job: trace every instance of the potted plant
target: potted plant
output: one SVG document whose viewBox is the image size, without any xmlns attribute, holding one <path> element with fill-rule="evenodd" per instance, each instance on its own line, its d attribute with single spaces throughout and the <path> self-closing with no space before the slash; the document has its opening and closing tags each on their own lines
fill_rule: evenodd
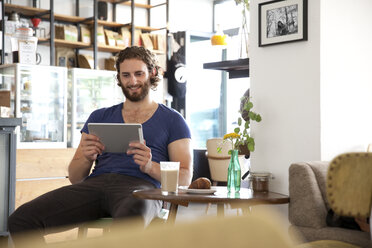
<svg viewBox="0 0 372 248">
<path fill-rule="evenodd" d="M 234 128 L 234 133 L 238 134 L 239 136 L 235 143 L 235 149 L 239 149 L 239 154 L 244 154 L 247 158 L 250 156 L 250 152 L 253 152 L 255 149 L 255 142 L 253 137 L 251 137 L 249 132 L 250 126 L 250 122 L 253 121 L 260 122 L 262 119 L 260 115 L 252 111 L 253 105 L 254 104 L 250 101 L 249 88 L 245 93 L 241 99 L 241 104 L 239 112 L 241 115 L 237 121 L 238 127 Z"/>
<path fill-rule="evenodd" d="M 232 149 L 235 149 L 239 151 L 239 155 L 245 155 L 246 158 L 249 158 L 251 152 L 255 151 L 255 143 L 254 138 L 250 136 L 249 130 L 251 121 L 255 121 L 260 122 L 262 119 L 260 115 L 252 111 L 253 105 L 254 104 L 250 101 L 249 88 L 244 94 L 241 99 L 241 103 L 239 112 L 241 115 L 237 121 L 238 126 L 234 129 L 234 133 L 230 133 L 225 135 L 223 139 L 224 143 L 227 140 L 232 138 L 233 145 Z M 222 146 L 217 147 L 217 152 L 221 154 Z M 231 149 L 228 153 L 230 154 Z"/>
</svg>

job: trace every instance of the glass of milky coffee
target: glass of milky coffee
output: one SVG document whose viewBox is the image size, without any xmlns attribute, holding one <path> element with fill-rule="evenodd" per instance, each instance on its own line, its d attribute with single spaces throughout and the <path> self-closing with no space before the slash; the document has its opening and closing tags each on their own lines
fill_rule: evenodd
<svg viewBox="0 0 372 248">
<path fill-rule="evenodd" d="M 167 195 L 170 193 L 177 193 L 178 189 L 178 185 L 179 173 L 180 162 L 166 161 L 162 161 L 160 162 L 161 176 L 161 187 L 162 193 L 163 195 Z"/>
</svg>

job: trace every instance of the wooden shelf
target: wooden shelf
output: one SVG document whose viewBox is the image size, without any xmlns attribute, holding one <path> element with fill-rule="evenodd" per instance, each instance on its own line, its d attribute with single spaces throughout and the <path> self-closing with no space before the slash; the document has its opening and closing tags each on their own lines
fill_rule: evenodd
<svg viewBox="0 0 372 248">
<path fill-rule="evenodd" d="M 229 60 L 216 62 L 206 63 L 203 64 L 203 68 L 206 69 L 210 69 L 221 70 L 229 72 L 229 76 L 230 80 L 232 78 L 249 77 L 249 58 L 245 58 L 247 59 Z"/>
<path fill-rule="evenodd" d="M 54 39 L 55 45 L 57 47 L 64 47 L 76 49 L 77 48 L 88 48 L 92 45 L 91 44 L 82 42 L 78 42 L 68 41 L 60 39 Z M 50 39 L 46 38 L 38 38 L 38 42 L 44 45 L 49 45 L 49 43 Z"/>
<path fill-rule="evenodd" d="M 5 4 L 5 12 L 10 14 L 13 10 L 14 11 L 22 15 L 30 18 L 35 17 L 50 18 L 49 10 L 45 9 L 33 8 L 34 7 L 25 6 L 10 4 Z M 62 21 L 74 23 L 82 22 L 87 19 L 86 18 L 74 16 L 65 15 L 61 14 L 55 14 L 54 16 L 56 21 Z"/>
<path fill-rule="evenodd" d="M 123 47 L 117 47 L 115 46 L 101 45 L 99 43 L 98 47 L 97 45 L 98 51 L 105 52 L 115 53 L 119 52 L 123 49 L 125 48 Z"/>
<path fill-rule="evenodd" d="M 30 17 L 39 16 L 43 14 L 42 18 L 49 18 L 49 10 L 17 5 L 11 4 L 5 4 L 6 9 L 6 13 L 10 13 L 14 10 L 24 16 Z M 54 15 L 56 21 L 60 21 L 74 23 L 84 23 L 92 25 L 94 21 L 90 18 L 86 18 L 59 14 Z M 111 22 L 102 20 L 98 20 L 97 23 L 102 26 L 115 28 L 126 27 L 131 27 L 131 23 L 121 24 L 123 23 Z M 135 26 L 135 28 L 147 32 L 156 31 L 166 29 L 166 27 L 158 28 L 149 27 L 145 26 Z"/>
<path fill-rule="evenodd" d="M 40 14 L 48 12 L 50 10 L 36 8 L 25 6 L 10 4 L 5 3 L 4 5 L 5 7 L 5 11 L 6 13 L 10 13 L 13 11 L 17 12 L 19 14 L 30 17 L 40 15 Z"/>
<path fill-rule="evenodd" d="M 56 48 L 57 47 L 64 47 L 76 49 L 83 49 L 85 48 L 91 50 L 93 49 L 91 44 L 82 42 L 76 42 L 68 41 L 60 39 L 54 39 Z M 103 45 L 97 45 L 98 51 L 105 52 L 115 53 L 119 52 L 126 47 L 113 46 Z M 38 42 L 44 44 L 49 45 L 49 43 L 48 43 L 50 39 L 43 38 L 39 38 Z M 151 50 L 156 54 L 165 54 L 165 51 L 155 50 Z"/>
<path fill-rule="evenodd" d="M 145 26 L 135 26 L 135 29 L 139 29 L 143 31 L 149 31 L 147 32 L 162 30 L 166 29 L 166 27 L 162 28 L 156 28 Z M 129 25 L 130 27 L 130 24 Z"/>
<path fill-rule="evenodd" d="M 98 45 L 98 51 L 104 52 L 117 53 L 124 49 L 125 47 L 112 46 L 104 45 Z M 163 51 L 157 50 L 153 50 L 151 51 L 155 53 L 156 54 L 165 54 L 165 52 Z M 88 48 L 91 49 L 93 48 Z"/>
<path fill-rule="evenodd" d="M 49 10 L 45 9 L 33 8 L 34 7 L 25 6 L 10 4 L 5 4 L 6 13 L 10 13 L 14 11 L 24 16 L 29 17 L 41 16 L 41 14 L 43 18 L 50 18 Z M 74 23 L 84 23 L 92 25 L 94 21 L 90 18 L 86 18 L 74 16 L 65 15 L 61 14 L 55 14 L 54 16 L 56 21 L 60 21 Z M 98 24 L 107 27 L 118 28 L 127 26 L 130 27 L 131 25 L 130 23 L 122 24 L 123 23 L 112 22 L 101 20 L 97 20 Z M 137 26 L 134 28 L 149 32 L 154 31 L 160 30 L 166 28 L 155 28 L 143 26 Z M 144 7 L 141 4 L 140 7 Z M 126 4 L 127 2 L 123 3 Z"/>
<path fill-rule="evenodd" d="M 28 6 L 4 3 L 4 10 L 7 15 L 14 11 L 21 15 L 23 17 L 29 18 L 38 17 L 46 20 L 50 18 L 50 9 L 44 9 L 36 8 Z M 54 21 L 58 21 L 70 23 L 75 24 L 82 23 L 92 25 L 94 22 L 93 18 L 86 18 L 82 17 L 59 14 L 54 13 Z M 55 47 L 66 47 L 76 49 L 89 49 L 93 50 L 93 44 L 91 44 L 80 42 L 73 42 L 60 39 L 54 39 Z M 124 24 L 122 23 L 112 22 L 101 20 L 97 20 L 97 24 L 105 27 L 116 28 L 126 27 L 131 28 L 133 24 L 129 23 Z M 98 51 L 105 52 L 116 53 L 124 49 L 124 47 L 120 47 L 104 45 L 98 45 L 97 48 Z M 167 30 L 166 27 L 157 28 L 144 26 L 135 26 L 135 29 L 138 29 L 144 32 L 149 32 L 163 30 Z M 135 3 L 134 6 L 140 8 L 149 9 L 168 4 L 166 2 L 153 5 L 141 4 Z M 131 1 L 115 0 L 102 0 L 110 3 L 131 6 Z M 39 38 L 39 44 L 50 45 L 50 39 Z M 165 54 L 165 51 L 152 50 L 155 54 Z"/>
<path fill-rule="evenodd" d="M 38 38 L 38 43 L 44 43 L 49 42 L 50 39 L 46 38 Z"/>
<path fill-rule="evenodd" d="M 147 9 L 151 9 L 152 7 L 151 5 L 143 4 L 135 3 L 135 7 L 143 8 Z M 131 6 L 131 1 L 127 1 L 120 4 L 123 4 L 121 5 Z M 118 0 L 115 1 L 115 0 L 112 2 L 118 2 Z"/>
<path fill-rule="evenodd" d="M 48 18 L 49 18 L 49 10 L 20 5 L 12 4 L 5 3 L 4 5 L 5 7 L 6 13 L 10 13 L 13 11 L 25 16 L 30 17 L 43 15 L 43 17 Z M 55 19 L 58 20 L 62 21 L 73 22 L 75 23 L 84 21 L 86 18 L 74 16 L 70 16 L 61 14 L 55 14 Z M 155 5 L 151 5 L 135 3 L 135 7 L 149 9 L 157 7 L 163 5 L 167 3 L 163 3 Z M 115 3 L 117 3 L 128 6 L 131 6 L 131 1 L 124 2 L 120 3 L 120 0 L 106 0 L 106 2 Z"/>
<path fill-rule="evenodd" d="M 82 42 L 76 42 L 68 41 L 60 39 L 54 39 L 55 45 L 56 46 L 72 48 L 86 48 L 91 46 L 91 44 Z"/>
<path fill-rule="evenodd" d="M 131 24 L 124 24 L 115 22 L 111 22 L 102 20 L 97 20 L 97 24 L 100 25 L 107 27 L 119 28 L 120 27 L 128 26 Z M 88 19 L 90 20 L 84 21 L 82 22 L 90 25 L 92 25 L 94 22 L 94 20 Z"/>
<path fill-rule="evenodd" d="M 143 8 L 148 9 L 154 8 L 162 5 L 164 5 L 167 3 L 163 3 L 154 5 L 143 4 L 139 3 L 135 3 L 135 7 Z M 105 2 L 116 3 L 123 5 L 130 6 L 131 6 L 131 1 L 128 1 L 122 2 L 122 0 L 104 0 Z"/>
<path fill-rule="evenodd" d="M 76 16 L 72 16 L 59 14 L 54 14 L 55 20 L 60 21 L 75 23 L 78 23 L 83 22 L 87 19 L 85 18 Z M 49 17 L 49 15 L 46 16 Z"/>
</svg>

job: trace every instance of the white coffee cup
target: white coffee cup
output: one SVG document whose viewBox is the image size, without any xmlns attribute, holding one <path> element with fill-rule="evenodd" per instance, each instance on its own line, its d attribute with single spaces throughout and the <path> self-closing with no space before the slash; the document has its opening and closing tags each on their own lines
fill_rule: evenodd
<svg viewBox="0 0 372 248">
<path fill-rule="evenodd" d="M 177 193 L 178 189 L 178 184 L 179 172 L 180 162 L 168 161 L 162 161 L 160 162 L 161 176 L 161 186 L 162 194 L 166 195 L 170 193 Z"/>
</svg>

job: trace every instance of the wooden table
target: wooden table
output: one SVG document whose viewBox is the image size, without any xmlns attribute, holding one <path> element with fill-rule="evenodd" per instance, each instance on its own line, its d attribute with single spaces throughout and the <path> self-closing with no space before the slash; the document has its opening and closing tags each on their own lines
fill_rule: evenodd
<svg viewBox="0 0 372 248">
<path fill-rule="evenodd" d="M 254 192 L 250 189 L 246 188 L 241 188 L 240 192 L 236 194 L 228 194 L 226 186 L 215 186 L 211 188 L 217 191 L 213 194 L 193 194 L 187 193 L 183 190 L 181 190 L 177 193 L 165 195 L 161 194 L 161 189 L 139 190 L 134 191 L 133 195 L 138 198 L 144 199 L 159 200 L 171 203 L 168 220 L 168 223 L 174 224 L 179 204 L 187 207 L 190 202 L 195 203 L 210 203 L 217 204 L 217 212 L 218 216 L 224 216 L 224 204 L 229 204 L 233 206 L 245 206 L 249 207 L 254 205 L 265 204 L 284 204 L 289 203 L 289 196 L 283 194 L 272 192 Z"/>
</svg>

